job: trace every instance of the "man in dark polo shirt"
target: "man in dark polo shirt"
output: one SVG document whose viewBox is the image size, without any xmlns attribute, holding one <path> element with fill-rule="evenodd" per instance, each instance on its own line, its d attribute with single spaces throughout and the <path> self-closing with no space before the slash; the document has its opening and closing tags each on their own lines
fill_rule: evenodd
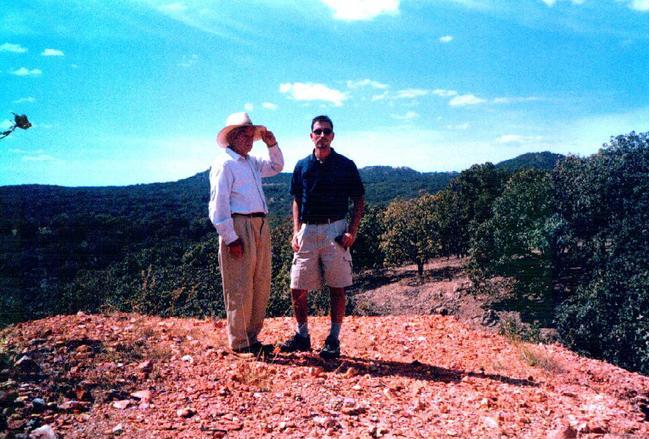
<svg viewBox="0 0 649 439">
<path fill-rule="evenodd" d="M 345 312 L 345 288 L 352 284 L 352 263 L 349 249 L 355 242 L 364 209 L 364 188 L 356 166 L 353 161 L 337 153 L 330 145 L 334 138 L 333 123 L 329 117 L 322 115 L 312 119 L 310 137 L 315 147 L 312 154 L 298 162 L 293 173 L 290 190 L 293 197 L 292 209 L 294 229 L 292 246 L 295 253 L 291 273 L 291 289 L 293 308 L 297 322 L 296 334 L 280 346 L 283 352 L 309 351 L 311 346 L 307 320 L 308 316 L 307 295 L 309 290 L 319 289 L 324 282 L 329 287 L 331 303 L 331 329 L 320 352 L 322 358 L 336 358 L 340 356 L 339 335 Z M 354 202 L 350 223 L 346 221 L 350 199 Z"/>
</svg>

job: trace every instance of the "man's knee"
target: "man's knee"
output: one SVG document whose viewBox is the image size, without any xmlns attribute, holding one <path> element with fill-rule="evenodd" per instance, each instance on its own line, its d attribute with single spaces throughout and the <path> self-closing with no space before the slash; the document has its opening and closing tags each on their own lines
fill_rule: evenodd
<svg viewBox="0 0 649 439">
<path fill-rule="evenodd" d="M 299 289 L 291 289 L 291 293 L 292 297 L 295 302 L 299 302 L 306 301 L 308 292 L 307 290 Z"/>
</svg>

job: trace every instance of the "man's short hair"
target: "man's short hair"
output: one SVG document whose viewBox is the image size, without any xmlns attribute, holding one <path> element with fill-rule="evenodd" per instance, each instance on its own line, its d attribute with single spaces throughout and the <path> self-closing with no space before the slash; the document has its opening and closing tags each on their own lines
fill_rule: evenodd
<svg viewBox="0 0 649 439">
<path fill-rule="evenodd" d="M 311 125 L 311 131 L 313 131 L 313 127 L 316 122 L 326 122 L 330 124 L 331 126 L 332 132 L 334 127 L 332 120 L 326 115 L 320 115 L 313 118 Z"/>
</svg>

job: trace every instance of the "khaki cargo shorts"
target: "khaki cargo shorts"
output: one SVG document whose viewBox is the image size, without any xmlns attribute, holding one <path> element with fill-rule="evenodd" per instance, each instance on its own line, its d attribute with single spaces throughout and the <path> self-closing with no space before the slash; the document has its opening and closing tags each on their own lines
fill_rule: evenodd
<svg viewBox="0 0 649 439">
<path fill-rule="evenodd" d="M 330 287 L 343 288 L 352 285 L 352 259 L 349 249 L 345 249 L 336 242 L 335 237 L 345 233 L 347 229 L 347 224 L 344 219 L 332 223 L 322 224 L 303 224 L 297 236 L 298 243 L 300 248 L 294 255 L 291 271 L 291 289 L 311 290 L 320 289 L 323 283 Z"/>
</svg>

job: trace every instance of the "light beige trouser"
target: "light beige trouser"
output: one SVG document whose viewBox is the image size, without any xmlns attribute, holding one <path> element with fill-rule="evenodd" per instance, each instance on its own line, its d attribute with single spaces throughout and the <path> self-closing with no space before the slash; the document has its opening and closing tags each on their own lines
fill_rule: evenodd
<svg viewBox="0 0 649 439">
<path fill-rule="evenodd" d="M 243 242 L 244 252 L 242 258 L 235 258 L 230 255 L 221 237 L 219 241 L 219 264 L 222 278 L 225 306 L 227 314 L 227 332 L 229 344 L 232 349 L 241 349 L 255 344 L 262 328 L 270 293 L 271 271 L 271 248 L 270 227 L 267 218 L 252 218 L 235 215 L 233 219 L 235 232 Z"/>
</svg>

